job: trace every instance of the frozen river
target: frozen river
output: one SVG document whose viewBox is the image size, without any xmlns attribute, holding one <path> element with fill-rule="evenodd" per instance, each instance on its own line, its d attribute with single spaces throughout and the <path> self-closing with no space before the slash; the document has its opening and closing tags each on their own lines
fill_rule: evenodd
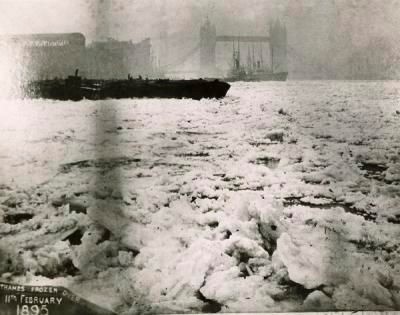
<svg viewBox="0 0 400 315">
<path fill-rule="evenodd" d="M 41 101 L 1 101 L 0 138 L 0 281 L 67 286 L 74 292 L 98 304 L 122 314 L 150 312 L 225 312 L 323 310 L 400 310 L 400 131 L 400 82 L 288 81 L 289 82 L 234 83 L 226 98 L 219 100 L 136 100 L 63 102 Z"/>
</svg>

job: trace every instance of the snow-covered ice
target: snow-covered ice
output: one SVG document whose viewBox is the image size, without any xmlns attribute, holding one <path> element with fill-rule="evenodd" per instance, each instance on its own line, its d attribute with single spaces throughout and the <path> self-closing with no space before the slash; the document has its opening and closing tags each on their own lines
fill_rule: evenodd
<svg viewBox="0 0 400 315">
<path fill-rule="evenodd" d="M 0 280 L 28 284 L 65 285 L 77 294 L 121 314 L 137 314 L 147 312 L 239 312 L 333 310 L 400 310 L 399 226 L 400 222 L 400 82 L 291 81 L 287 82 L 234 83 L 226 98 L 219 100 L 163 100 L 153 99 L 62 102 L 35 100 L 1 100 L 0 128 Z"/>
</svg>

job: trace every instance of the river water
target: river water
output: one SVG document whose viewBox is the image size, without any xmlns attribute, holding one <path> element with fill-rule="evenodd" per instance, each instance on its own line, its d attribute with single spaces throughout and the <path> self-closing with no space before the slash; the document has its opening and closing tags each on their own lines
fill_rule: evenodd
<svg viewBox="0 0 400 315">
<path fill-rule="evenodd" d="M 233 83 L 226 98 L 219 100 L 168 100 L 154 99 L 65 102 L 37 100 L 2 100 L 0 124 L 0 251 L 11 263 L 0 262 L 1 280 L 26 284 L 64 285 L 76 293 L 100 305 L 124 314 L 151 312 L 226 312 L 320 310 L 353 310 L 400 309 L 400 266 L 399 262 L 400 184 L 400 83 L 395 81 L 289 81 L 287 82 Z"/>
</svg>

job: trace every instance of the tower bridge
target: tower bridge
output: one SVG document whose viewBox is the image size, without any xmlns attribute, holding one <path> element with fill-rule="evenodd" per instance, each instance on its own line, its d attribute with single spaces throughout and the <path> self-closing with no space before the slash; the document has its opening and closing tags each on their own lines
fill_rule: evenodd
<svg viewBox="0 0 400 315">
<path fill-rule="evenodd" d="M 258 67 L 274 71 L 279 71 L 283 72 L 287 71 L 286 52 L 286 29 L 278 20 L 270 24 L 269 33 L 263 36 L 226 35 L 217 33 L 216 27 L 208 20 L 200 27 L 200 40 L 193 49 L 181 56 L 177 57 L 175 61 L 165 65 L 161 70 L 169 75 L 176 76 L 180 74 L 184 75 L 190 74 L 205 77 L 217 77 L 226 76 L 229 67 L 231 68 L 246 64 L 254 69 Z M 190 69 L 181 66 L 189 61 L 191 65 Z M 199 65 L 196 68 L 195 64 Z"/>
</svg>

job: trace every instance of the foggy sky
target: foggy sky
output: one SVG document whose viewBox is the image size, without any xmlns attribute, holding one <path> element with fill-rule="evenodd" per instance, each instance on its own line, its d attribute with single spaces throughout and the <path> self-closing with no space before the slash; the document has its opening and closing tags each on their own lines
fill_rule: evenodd
<svg viewBox="0 0 400 315">
<path fill-rule="evenodd" d="M 73 0 L 69 1 L 49 0 L 0 0 L 0 33 L 34 33 L 57 32 L 82 32 L 89 41 L 97 38 L 96 29 L 98 25 L 107 22 L 110 34 L 114 38 L 124 40 L 129 39 L 137 41 L 147 37 L 154 37 L 159 36 L 160 28 L 160 18 L 165 18 L 168 22 L 168 32 L 173 34 L 180 33 L 186 33 L 195 38 L 198 34 L 198 28 L 208 16 L 222 32 L 265 33 L 265 25 L 269 17 L 274 16 L 279 10 L 282 16 L 285 1 L 273 0 L 200 0 L 103 0 Z M 108 8 L 108 21 L 104 21 L 99 13 L 102 8 Z M 107 6 L 103 4 L 107 2 L 111 3 Z"/>
<path fill-rule="evenodd" d="M 369 51 L 368 63 L 376 63 L 380 53 L 387 64 L 396 64 L 400 49 L 400 0 L 216 0 L 111 0 L 107 6 L 107 0 L 72 0 L 68 1 L 50 0 L 0 0 L 0 33 L 5 34 L 62 32 L 83 32 L 88 42 L 101 38 L 110 37 L 117 39 L 139 41 L 150 36 L 156 46 L 163 30 L 167 32 L 170 43 L 170 55 L 177 55 L 181 51 L 190 50 L 198 41 L 200 27 L 207 17 L 216 25 L 218 34 L 257 35 L 268 35 L 268 24 L 271 19 L 279 18 L 286 23 L 288 34 L 288 48 L 289 70 L 291 78 L 301 77 L 310 78 L 317 77 L 339 78 L 348 71 L 350 64 L 354 64 L 357 56 Z M 376 68 L 385 66 L 380 64 Z M 397 73 L 397 69 L 392 70 Z"/>
</svg>

